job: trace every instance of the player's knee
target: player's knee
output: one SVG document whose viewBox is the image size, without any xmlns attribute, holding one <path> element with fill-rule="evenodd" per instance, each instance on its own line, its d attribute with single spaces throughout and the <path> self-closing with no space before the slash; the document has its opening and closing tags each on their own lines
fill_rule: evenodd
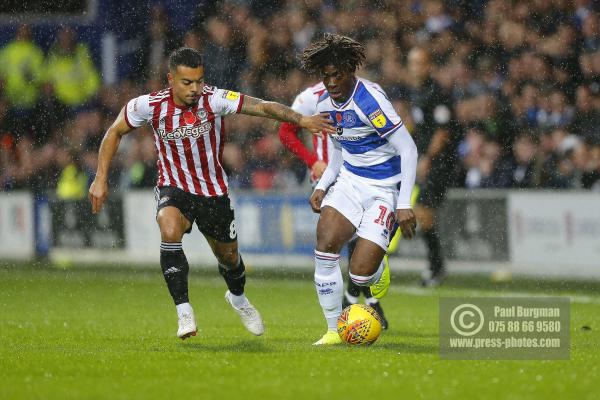
<svg viewBox="0 0 600 400">
<path fill-rule="evenodd" d="M 337 254 L 340 252 L 340 249 L 334 241 L 329 238 L 317 238 L 316 250 L 321 252 Z"/>
<path fill-rule="evenodd" d="M 355 275 L 364 277 L 373 275 L 377 270 L 381 263 L 381 258 L 374 254 L 370 253 L 366 253 L 363 251 L 354 254 L 350 261 L 349 271 Z"/>
<path fill-rule="evenodd" d="M 332 234 L 332 232 L 322 229 L 318 229 L 317 232 L 316 250 L 318 251 L 337 254 L 341 249 L 339 245 L 336 240 L 335 235 Z"/>
<path fill-rule="evenodd" d="M 160 227 L 161 233 L 161 238 L 163 242 L 181 242 L 183 234 L 182 230 L 178 227 L 174 225 L 165 225 Z"/>
<path fill-rule="evenodd" d="M 351 262 L 350 270 L 352 274 L 360 276 L 370 276 L 372 273 L 372 268 L 371 266 L 366 264 L 366 263 L 357 262 L 353 262 L 352 264 Z"/>
<path fill-rule="evenodd" d="M 228 267 L 233 268 L 237 267 L 238 263 L 238 253 L 236 249 L 230 249 L 219 252 L 216 257 L 220 265 Z"/>
</svg>

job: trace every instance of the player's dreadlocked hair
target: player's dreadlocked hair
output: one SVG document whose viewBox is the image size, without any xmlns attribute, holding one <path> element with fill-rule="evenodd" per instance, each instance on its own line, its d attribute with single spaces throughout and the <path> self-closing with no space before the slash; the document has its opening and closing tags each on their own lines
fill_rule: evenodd
<svg viewBox="0 0 600 400">
<path fill-rule="evenodd" d="M 319 73 L 326 65 L 333 65 L 339 70 L 352 73 L 365 61 L 365 49 L 363 45 L 356 41 L 348 37 L 335 34 L 326 33 L 321 39 L 313 43 L 302 52 L 300 59 L 303 68 L 310 73 Z"/>
</svg>

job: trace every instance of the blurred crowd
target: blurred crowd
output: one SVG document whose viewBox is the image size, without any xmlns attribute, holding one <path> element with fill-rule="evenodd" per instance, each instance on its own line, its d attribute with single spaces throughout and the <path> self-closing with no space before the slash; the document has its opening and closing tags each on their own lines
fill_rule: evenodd
<svg viewBox="0 0 600 400">
<path fill-rule="evenodd" d="M 103 86 L 98 69 L 99 61 L 93 62 L 87 45 L 68 27 L 60 30 L 53 45 L 45 54 L 32 40 L 29 26 L 18 27 L 14 40 L 0 49 L 0 190 L 30 189 L 72 199 L 84 197 L 96 167 L 96 154 L 103 134 L 128 99 L 166 87 L 166 58 L 171 50 L 182 45 L 201 49 L 205 57 L 206 83 L 289 104 L 300 91 L 319 80 L 300 71 L 297 54 L 317 35 L 330 31 L 353 37 L 366 45 L 367 59 L 358 75 L 382 84 L 410 131 L 414 116 L 410 105 L 403 100 L 403 93 L 411 78 L 406 69 L 406 56 L 412 47 L 421 46 L 432 52 L 433 76 L 451 97 L 457 140 L 456 187 L 477 188 L 543 188 L 600 190 L 600 36 L 598 3 L 591 0 L 538 0 L 518 1 L 496 0 L 439 0 L 319 1 L 315 0 L 199 2 L 193 24 L 181 30 L 160 5 L 154 6 L 145 32 L 140 32 L 134 70 L 115 87 Z M 308 184 L 306 168 L 282 147 L 273 121 L 235 115 L 228 120 L 228 142 L 223 155 L 232 188 L 262 190 L 293 190 Z M 154 186 L 156 157 L 151 130 L 146 127 L 126 137 L 114 162 L 112 185 L 122 189 Z"/>
</svg>

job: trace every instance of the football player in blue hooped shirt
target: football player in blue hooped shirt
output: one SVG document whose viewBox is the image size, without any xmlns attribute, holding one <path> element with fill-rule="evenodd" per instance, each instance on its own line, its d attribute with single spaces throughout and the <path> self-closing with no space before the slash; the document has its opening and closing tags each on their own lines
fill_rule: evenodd
<svg viewBox="0 0 600 400">
<path fill-rule="evenodd" d="M 357 234 L 358 238 L 349 268 L 350 279 L 359 286 L 370 286 L 373 297 L 380 298 L 386 294 L 390 283 L 389 267 L 383 261 L 394 226 L 398 224 L 404 237 L 413 238 L 417 224 L 410 200 L 415 180 L 417 157 L 417 149 L 411 136 L 380 86 L 367 80 L 355 76 L 356 69 L 365 61 L 365 47 L 349 37 L 326 33 L 321 39 L 311 44 L 301 55 L 302 65 L 309 73 L 320 73 L 327 91 L 319 99 L 316 112 L 329 114 L 337 128 L 337 133 L 331 135 L 335 147 L 329 163 L 310 199 L 312 210 L 320 215 L 317 227 L 314 279 L 318 297 L 329 329 L 314 345 L 330 345 L 342 342 L 337 333 L 337 320 L 342 310 L 343 282 L 339 263 L 342 246 Z"/>
</svg>

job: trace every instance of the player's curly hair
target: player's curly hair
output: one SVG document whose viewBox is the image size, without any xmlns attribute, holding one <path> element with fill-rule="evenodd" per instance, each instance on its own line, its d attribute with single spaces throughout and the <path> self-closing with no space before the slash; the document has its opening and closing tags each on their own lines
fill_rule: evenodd
<svg viewBox="0 0 600 400">
<path fill-rule="evenodd" d="M 362 44 L 349 37 L 330 33 L 326 33 L 322 38 L 314 42 L 304 50 L 300 56 L 301 65 L 308 73 L 318 73 L 328 65 L 333 65 L 338 69 L 345 72 L 353 73 L 366 60 L 365 48 Z"/>
</svg>

